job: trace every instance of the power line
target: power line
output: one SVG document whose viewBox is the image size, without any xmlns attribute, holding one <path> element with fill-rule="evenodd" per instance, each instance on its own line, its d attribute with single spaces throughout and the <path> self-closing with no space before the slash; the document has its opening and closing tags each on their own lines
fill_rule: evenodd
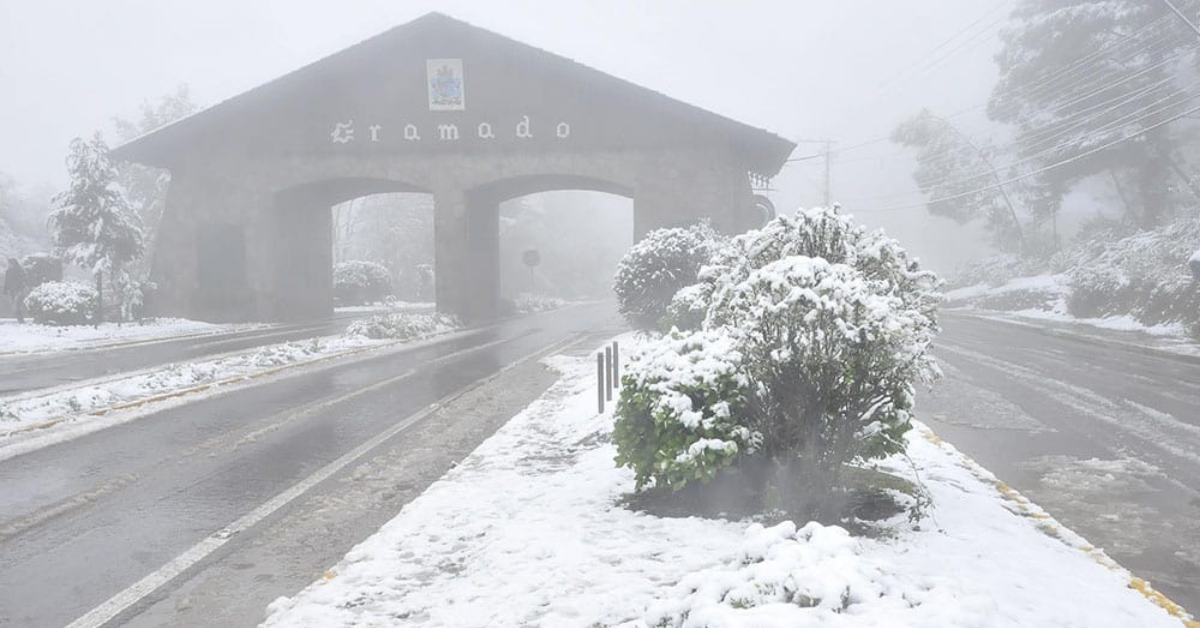
<svg viewBox="0 0 1200 628">
<path fill-rule="evenodd" d="M 1139 137 L 1151 131 L 1192 114 L 1200 111 L 1200 106 L 1197 106 L 1136 132 L 1106 143 L 1074 156 L 1024 174 L 1009 178 L 1005 180 L 967 192 L 962 193 L 918 203 L 870 209 L 855 210 L 866 213 L 889 211 L 895 211 L 925 207 L 932 204 L 951 201 L 969 197 L 982 192 L 987 191 L 1040 175 L 1065 166 L 1103 151 L 1122 143 Z"/>
</svg>

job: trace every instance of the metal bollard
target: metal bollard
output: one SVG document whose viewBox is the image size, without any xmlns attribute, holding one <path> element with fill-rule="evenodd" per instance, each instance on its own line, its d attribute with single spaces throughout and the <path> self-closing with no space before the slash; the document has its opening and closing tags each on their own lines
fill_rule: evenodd
<svg viewBox="0 0 1200 628">
<path fill-rule="evenodd" d="M 613 383 L 613 388 L 619 388 L 621 384 L 620 382 L 619 359 L 619 349 L 617 341 L 613 341 L 612 345 L 613 363 L 612 361 Z"/>
<path fill-rule="evenodd" d="M 613 378 L 612 361 L 613 356 L 611 347 L 605 347 L 605 376 L 606 380 L 605 384 L 606 400 L 611 401 L 612 397 Z"/>
<path fill-rule="evenodd" d="M 605 396 L 604 387 L 605 372 L 604 353 L 597 353 L 597 367 L 598 383 L 597 387 L 598 393 L 598 412 L 602 414 L 604 412 L 605 402 Z"/>
</svg>

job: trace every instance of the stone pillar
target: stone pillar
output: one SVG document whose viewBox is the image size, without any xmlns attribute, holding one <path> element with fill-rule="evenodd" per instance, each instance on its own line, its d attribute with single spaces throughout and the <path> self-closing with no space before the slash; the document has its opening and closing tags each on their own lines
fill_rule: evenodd
<svg viewBox="0 0 1200 628">
<path fill-rule="evenodd" d="M 149 311 L 157 316 L 194 317 L 191 307 L 191 297 L 197 289 L 195 237 L 195 207 L 189 204 L 192 198 L 187 192 L 189 180 L 183 176 L 177 175 L 172 177 L 152 253 L 150 278 L 156 287 L 152 293 L 147 304 Z"/>
<path fill-rule="evenodd" d="M 499 291 L 499 224 L 498 205 L 479 198 L 470 198 L 463 190 L 448 189 L 434 191 L 435 213 L 435 284 L 438 311 L 460 317 L 465 322 L 474 324 L 493 319 L 498 315 Z"/>
<path fill-rule="evenodd" d="M 332 215 L 330 207 L 318 201 L 292 198 L 281 198 L 265 213 L 269 219 L 259 224 L 267 233 L 261 233 L 255 240 L 270 246 L 270 260 L 266 263 L 254 263 L 251 280 L 254 293 L 263 296 L 258 306 L 259 312 L 276 321 L 321 319 L 331 317 L 333 309 L 332 272 Z"/>
</svg>

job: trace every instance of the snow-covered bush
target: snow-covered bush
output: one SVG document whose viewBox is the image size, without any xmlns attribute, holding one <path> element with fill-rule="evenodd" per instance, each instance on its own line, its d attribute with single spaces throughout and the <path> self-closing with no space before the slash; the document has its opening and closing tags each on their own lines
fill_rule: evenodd
<svg viewBox="0 0 1200 628">
<path fill-rule="evenodd" d="M 1188 269 L 1188 261 L 1200 239 L 1200 222 L 1192 215 L 1155 229 L 1127 233 L 1119 225 L 1096 232 L 1073 247 L 1070 253 L 1071 270 L 1068 308 L 1072 315 L 1087 318 L 1128 315 L 1146 325 L 1181 323 L 1200 333 L 1200 296 Z"/>
<path fill-rule="evenodd" d="M 639 470 L 653 457 L 652 471 L 639 473 L 639 486 L 651 479 L 677 487 L 693 479 L 685 474 L 667 478 L 661 475 L 671 461 L 686 461 L 693 443 L 709 436 L 678 428 L 700 424 L 718 408 L 735 407 L 719 426 L 727 433 L 745 436 L 735 453 L 757 460 L 746 467 L 759 470 L 763 500 L 807 516 L 840 506 L 828 497 L 839 484 L 842 466 L 902 451 L 917 383 L 931 381 L 939 372 L 927 351 L 937 330 L 938 277 L 918 266 L 897 243 L 880 232 L 870 233 L 834 210 L 816 209 L 778 218 L 715 249 L 712 261 L 701 270 L 699 283 L 679 291 L 672 305 L 674 319 L 702 320 L 700 331 L 690 335 L 675 334 L 649 342 L 653 360 L 637 359 L 628 364 L 618 420 L 630 423 L 622 429 L 622 462 Z M 681 364 L 721 365 L 725 381 L 738 384 L 716 394 L 708 380 L 697 380 L 692 368 L 665 368 L 669 357 Z M 710 466 L 729 466 L 733 456 L 712 457 Z M 651 428 L 674 428 L 668 439 Z M 736 398 L 737 404 L 709 407 Z M 705 466 L 699 478 L 713 476 Z"/>
<path fill-rule="evenodd" d="M 740 373 L 740 357 L 730 338 L 722 333 L 699 332 L 692 334 L 674 332 L 643 345 L 642 352 L 633 354 L 622 380 L 622 389 L 617 408 L 613 437 L 618 452 L 617 463 L 634 469 L 638 491 L 649 484 L 679 488 L 694 480 L 707 481 L 743 455 L 754 453 L 760 437 L 738 422 L 744 407 L 745 378 Z"/>
<path fill-rule="evenodd" d="M 518 314 L 529 314 L 553 310 L 562 307 L 566 303 L 563 299 L 556 297 L 527 293 L 521 293 L 514 298 L 513 303 L 513 307 Z"/>
<path fill-rule="evenodd" d="M 751 382 L 746 423 L 762 436 L 762 455 L 771 461 L 775 477 L 771 481 L 784 507 L 810 513 L 827 504 L 827 491 L 840 485 L 840 469 L 849 462 L 880 457 L 903 450 L 903 433 L 909 429 L 916 382 L 931 381 L 937 371 L 927 350 L 937 328 L 928 315 L 851 266 L 803 256 L 789 256 L 765 266 L 722 293 L 722 317 L 744 358 L 744 372 Z"/>
<path fill-rule="evenodd" d="M 688 228 L 671 228 L 652 231 L 632 247 L 619 263 L 613 286 L 621 314 L 633 327 L 644 330 L 657 330 L 664 316 L 668 314 L 668 307 L 678 290 L 695 282 L 702 267 L 709 262 L 713 253 L 719 247 L 720 237 L 707 225 L 701 224 Z"/>
<path fill-rule="evenodd" d="M 886 561 L 864 555 L 861 541 L 854 538 L 843 528 L 811 522 L 798 530 L 789 520 L 768 529 L 754 523 L 747 529 L 740 555 L 729 564 L 689 574 L 646 611 L 644 624 L 658 628 L 720 628 L 738 626 L 773 628 L 804 626 L 946 626 L 969 625 L 973 615 L 955 595 L 958 591 L 944 582 L 907 578 Z"/>
<path fill-rule="evenodd" d="M 392 292 L 390 272 L 383 265 L 373 262 L 357 260 L 336 263 L 333 269 L 334 297 L 342 305 L 359 305 L 382 301 Z"/>
<path fill-rule="evenodd" d="M 56 325 L 79 325 L 88 323 L 95 312 L 97 305 L 97 294 L 94 288 L 84 284 L 69 282 L 46 282 L 33 289 L 26 298 L 25 305 L 32 318 L 39 324 Z"/>
<path fill-rule="evenodd" d="M 390 314 L 378 315 L 356 320 L 350 324 L 346 331 L 347 335 L 376 339 L 391 339 L 404 340 L 453 330 L 461 327 L 461 323 L 454 317 L 438 313 L 429 314 L 409 313 L 394 313 Z"/>
</svg>

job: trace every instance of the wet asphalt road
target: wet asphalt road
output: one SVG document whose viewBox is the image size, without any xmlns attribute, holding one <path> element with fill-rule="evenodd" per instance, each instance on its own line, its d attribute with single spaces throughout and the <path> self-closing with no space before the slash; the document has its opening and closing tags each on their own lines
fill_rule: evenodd
<svg viewBox="0 0 1200 628">
<path fill-rule="evenodd" d="M 1200 613 L 1200 361 L 1143 353 L 1125 347 L 1048 333 L 1044 330 L 946 312 L 935 352 L 947 376 L 929 393 L 918 395 L 918 415 L 938 434 L 1051 513 L 1056 518 L 1191 611 Z"/>
<path fill-rule="evenodd" d="M 533 353 L 611 321 L 614 314 L 610 305 L 585 305 L 510 321 L 495 327 L 328 369 L 304 374 L 190 404 L 5 461 L 0 468 L 0 626 L 36 628 L 64 626 L 329 463 L 440 399 Z M 332 400 L 390 379 L 396 380 L 343 401 Z M 254 537 L 255 527 L 239 534 L 234 543 Z"/>
<path fill-rule="evenodd" d="M 193 360 L 228 352 L 248 349 L 266 345 L 340 333 L 355 319 L 367 314 L 337 314 L 330 320 L 273 326 L 264 328 L 175 339 L 154 340 L 124 344 L 104 349 L 41 353 L 29 355 L 0 356 L 0 397 L 66 384 L 72 382 L 152 367 L 173 362 Z"/>
</svg>

